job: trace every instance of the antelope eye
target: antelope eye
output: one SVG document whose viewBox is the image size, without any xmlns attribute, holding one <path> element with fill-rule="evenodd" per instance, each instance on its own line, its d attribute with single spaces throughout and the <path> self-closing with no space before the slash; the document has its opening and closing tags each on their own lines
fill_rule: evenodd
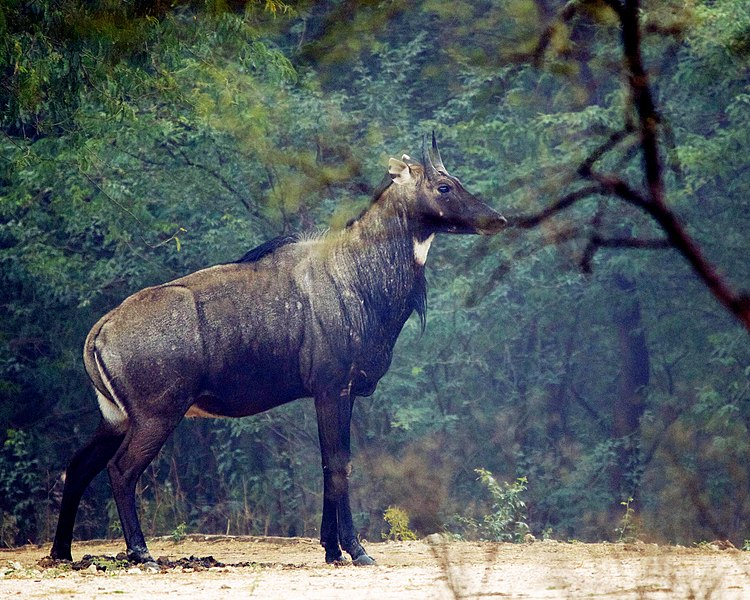
<svg viewBox="0 0 750 600">
<path fill-rule="evenodd" d="M 451 191 L 451 187 L 448 185 L 444 184 L 439 186 L 437 188 L 440 193 L 445 194 Z"/>
</svg>

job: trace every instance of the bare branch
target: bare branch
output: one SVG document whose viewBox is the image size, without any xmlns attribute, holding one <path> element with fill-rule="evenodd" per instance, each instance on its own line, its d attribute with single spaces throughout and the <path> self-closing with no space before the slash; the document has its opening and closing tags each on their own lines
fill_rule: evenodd
<svg viewBox="0 0 750 600">
<path fill-rule="evenodd" d="M 592 196 L 603 193 L 601 186 L 597 185 L 595 186 L 588 186 L 575 191 L 568 194 L 559 199 L 553 204 L 538 213 L 526 216 L 508 217 L 509 226 L 527 229 L 535 227 L 544 221 L 570 207 L 582 200 Z"/>
<path fill-rule="evenodd" d="M 538 44 L 531 54 L 533 64 L 538 67 L 542 61 L 549 45 L 559 24 L 569 22 L 575 14 L 578 7 L 578 0 L 570 0 L 540 35 Z"/>
<path fill-rule="evenodd" d="M 591 176 L 594 164 L 606 154 L 613 149 L 634 132 L 634 128 L 631 124 L 627 124 L 623 129 L 613 132 L 606 141 L 594 150 L 581 164 L 576 171 L 581 177 L 588 178 Z"/>
<path fill-rule="evenodd" d="M 628 237 L 610 238 L 604 238 L 596 236 L 591 241 L 599 247 L 614 248 L 658 249 L 670 248 L 670 244 L 668 240 L 659 238 L 653 239 L 648 239 Z"/>
<path fill-rule="evenodd" d="M 662 240 L 643 240 L 632 238 L 604 238 L 595 236 L 590 239 L 581 262 L 583 270 L 590 270 L 593 257 L 600 248 L 607 247 L 653 249 L 670 247 L 682 254 L 699 278 L 719 302 L 741 321 L 744 327 L 750 332 L 750 293 L 733 290 L 725 279 L 707 259 L 698 243 L 691 237 L 677 215 L 667 204 L 659 137 L 660 117 L 656 107 L 642 55 L 642 37 L 639 0 L 604 0 L 620 19 L 623 56 L 632 105 L 638 120 L 632 124 L 627 116 L 623 129 L 614 133 L 582 162 L 576 171 L 579 176 L 596 184 L 571 192 L 537 214 L 511 219 L 511 224 L 520 228 L 533 228 L 583 199 L 596 194 L 613 196 L 646 212 L 658 225 L 667 236 Z M 645 190 L 639 191 L 622 178 L 612 174 L 602 174 L 594 171 L 594 166 L 601 158 L 614 149 L 633 132 L 637 131 L 645 180 Z M 578 5 L 572 1 L 566 5 L 553 23 L 547 27 L 541 37 L 534 56 L 535 61 L 541 60 L 558 22 L 572 19 Z"/>
<path fill-rule="evenodd" d="M 668 239 L 647 239 L 628 237 L 605 238 L 595 234 L 590 238 L 581 258 L 580 264 L 583 272 L 588 273 L 592 273 L 592 264 L 594 256 L 599 249 L 604 248 L 620 248 L 643 249 L 664 249 L 672 247 Z"/>
<path fill-rule="evenodd" d="M 621 199 L 650 213 L 652 209 L 652 205 L 646 197 L 633 188 L 623 179 L 611 174 L 607 175 L 594 173 L 591 173 L 591 178 L 599 183 L 603 191 L 610 195 L 613 195 Z"/>
<path fill-rule="evenodd" d="M 676 215 L 666 204 L 657 129 L 659 120 L 641 53 L 640 8 L 640 0 L 626 0 L 620 14 L 623 48 L 633 102 L 638 116 L 645 175 L 649 199 L 647 210 L 666 233 L 671 245 L 683 255 L 696 273 L 716 298 L 741 321 L 746 329 L 750 332 L 750 295 L 735 292 L 707 259 L 700 248 L 679 221 Z"/>
</svg>

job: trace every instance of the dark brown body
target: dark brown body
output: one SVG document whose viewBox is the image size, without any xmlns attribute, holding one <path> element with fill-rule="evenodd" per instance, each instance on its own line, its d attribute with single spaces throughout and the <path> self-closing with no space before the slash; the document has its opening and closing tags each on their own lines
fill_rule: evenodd
<svg viewBox="0 0 750 600">
<path fill-rule="evenodd" d="M 301 397 L 315 398 L 324 474 L 324 501 L 321 537 L 328 562 L 341 560 L 341 545 L 358 565 L 373 563 L 356 538 L 348 501 L 349 431 L 353 398 L 371 394 L 390 365 L 393 346 L 406 320 L 415 310 L 423 316 L 425 304 L 424 261 L 435 232 L 495 233 L 504 226 L 504 218 L 466 192 L 457 180 L 446 174 L 433 137 L 433 152 L 423 152 L 423 165 L 391 159 L 389 172 L 393 183 L 385 187 L 367 211 L 345 229 L 314 240 L 299 241 L 289 237 L 272 241 L 250 252 L 240 262 L 215 266 L 134 294 L 100 320 L 91 330 L 84 348 L 84 365 L 95 387 L 103 418 L 91 442 L 76 455 L 69 466 L 56 538 L 51 553 L 54 558 L 69 559 L 73 523 L 82 492 L 96 473 L 107 466 L 130 558 L 141 562 L 151 561 L 136 514 L 134 495 L 136 481 L 184 415 L 238 417 L 255 414 Z"/>
</svg>

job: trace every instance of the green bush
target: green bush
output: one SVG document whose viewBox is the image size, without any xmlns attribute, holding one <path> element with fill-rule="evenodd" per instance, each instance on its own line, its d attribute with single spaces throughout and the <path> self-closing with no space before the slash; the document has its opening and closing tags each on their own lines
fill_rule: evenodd
<svg viewBox="0 0 750 600">
<path fill-rule="evenodd" d="M 490 471 L 480 468 L 474 470 L 479 476 L 478 480 L 484 485 L 489 492 L 492 499 L 491 512 L 484 517 L 479 529 L 483 538 L 494 541 L 521 542 L 530 531 L 527 521 L 528 517 L 526 504 L 521 495 L 527 488 L 527 477 L 518 477 L 514 483 L 498 482 Z"/>
<path fill-rule="evenodd" d="M 39 468 L 39 461 L 36 457 L 30 434 L 9 428 L 6 433 L 7 437 L 0 451 L 0 545 L 11 546 L 24 543 L 35 536 L 36 528 L 36 508 L 42 499 L 41 495 L 43 488 Z"/>
<path fill-rule="evenodd" d="M 383 518 L 389 526 L 389 531 L 382 533 L 383 539 L 396 541 L 417 540 L 416 534 L 409 529 L 409 517 L 405 510 L 398 507 L 390 506 L 384 513 Z"/>
</svg>

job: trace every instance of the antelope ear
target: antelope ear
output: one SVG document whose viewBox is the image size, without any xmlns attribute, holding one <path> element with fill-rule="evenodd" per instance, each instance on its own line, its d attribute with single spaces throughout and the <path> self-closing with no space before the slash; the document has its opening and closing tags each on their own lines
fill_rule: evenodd
<svg viewBox="0 0 750 600">
<path fill-rule="evenodd" d="M 412 175 L 408 165 L 401 160 L 394 158 L 389 158 L 389 174 L 394 183 L 398 185 L 403 185 L 412 179 Z"/>
</svg>

